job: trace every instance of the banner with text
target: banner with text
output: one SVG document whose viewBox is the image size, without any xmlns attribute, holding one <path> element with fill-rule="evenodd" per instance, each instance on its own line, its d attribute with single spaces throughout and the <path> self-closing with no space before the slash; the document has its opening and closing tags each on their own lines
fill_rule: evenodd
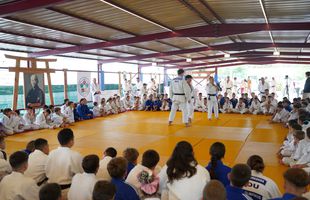
<svg viewBox="0 0 310 200">
<path fill-rule="evenodd" d="M 91 77 L 91 73 L 89 72 L 78 72 L 77 75 L 77 85 L 78 101 L 82 98 L 86 98 L 88 102 L 92 100 L 91 90 L 90 92 Z"/>
</svg>

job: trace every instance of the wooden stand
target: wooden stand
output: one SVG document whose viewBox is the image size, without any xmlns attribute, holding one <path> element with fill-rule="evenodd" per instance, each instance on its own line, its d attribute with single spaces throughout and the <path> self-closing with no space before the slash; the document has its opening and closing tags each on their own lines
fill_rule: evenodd
<svg viewBox="0 0 310 200">
<path fill-rule="evenodd" d="M 10 59 L 14 59 L 16 62 L 15 68 L 9 68 L 9 72 L 15 72 L 14 90 L 13 95 L 13 110 L 17 109 L 18 96 L 19 76 L 20 72 L 25 73 L 31 73 L 40 74 L 45 73 L 47 74 L 48 86 L 51 104 L 54 105 L 54 100 L 52 90 L 51 78 L 50 73 L 55 73 L 55 70 L 49 68 L 49 62 L 55 62 L 58 60 L 54 59 L 39 59 L 23 57 L 9 55 L 5 55 L 6 58 Z M 28 65 L 27 68 L 22 68 L 20 64 L 22 60 L 27 61 Z M 46 68 L 37 68 L 37 62 L 44 62 Z"/>
</svg>

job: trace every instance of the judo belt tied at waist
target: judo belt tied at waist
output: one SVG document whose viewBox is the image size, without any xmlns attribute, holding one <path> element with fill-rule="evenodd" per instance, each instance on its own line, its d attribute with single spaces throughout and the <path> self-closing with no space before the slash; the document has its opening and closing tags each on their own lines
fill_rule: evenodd
<svg viewBox="0 0 310 200">
<path fill-rule="evenodd" d="M 186 94 L 183 93 L 174 93 L 174 95 L 180 95 L 181 96 Z"/>
</svg>

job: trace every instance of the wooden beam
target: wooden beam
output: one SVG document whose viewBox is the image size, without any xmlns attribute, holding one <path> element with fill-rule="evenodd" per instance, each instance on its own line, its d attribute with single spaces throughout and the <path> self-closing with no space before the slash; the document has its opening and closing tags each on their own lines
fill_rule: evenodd
<svg viewBox="0 0 310 200">
<path fill-rule="evenodd" d="M 30 57 L 25 57 L 17 56 L 9 55 L 5 54 L 5 57 L 9 59 L 16 59 L 14 60 L 18 59 L 21 60 L 30 61 L 34 60 L 34 58 Z M 56 59 L 35 59 L 37 62 L 55 62 L 58 60 Z"/>
<path fill-rule="evenodd" d="M 14 85 L 13 100 L 13 110 L 16 110 L 17 109 L 18 95 L 19 79 L 19 72 L 18 70 L 15 74 Z M 16 68 L 20 68 L 20 59 L 16 59 Z"/>
<path fill-rule="evenodd" d="M 45 69 L 41 68 L 43 69 L 37 68 L 23 68 L 17 67 L 19 68 L 15 67 L 17 68 L 10 67 L 9 70 L 9 72 L 15 72 L 30 73 L 38 73 L 36 74 L 45 73 L 55 73 L 56 70 L 54 69 Z"/>
<path fill-rule="evenodd" d="M 47 72 L 48 87 L 50 99 L 50 104 L 53 105 L 54 105 L 54 101 L 52 89 L 52 86 L 50 73 Z M 49 62 L 47 61 L 45 62 L 46 68 L 47 69 L 49 69 Z"/>
</svg>

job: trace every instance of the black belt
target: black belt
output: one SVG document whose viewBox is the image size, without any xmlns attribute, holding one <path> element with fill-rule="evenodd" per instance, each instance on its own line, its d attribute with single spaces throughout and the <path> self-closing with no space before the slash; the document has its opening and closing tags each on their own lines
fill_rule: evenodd
<svg viewBox="0 0 310 200">
<path fill-rule="evenodd" d="M 216 94 L 208 94 L 208 96 L 216 96 Z"/>
<path fill-rule="evenodd" d="M 193 100 L 195 97 L 192 97 Z"/>
<path fill-rule="evenodd" d="M 183 93 L 174 93 L 174 95 L 180 95 L 181 96 L 186 94 Z"/>
<path fill-rule="evenodd" d="M 140 91 L 140 89 L 137 89 L 137 91 Z"/>
<path fill-rule="evenodd" d="M 47 176 L 46 178 L 45 178 L 41 181 L 36 184 L 39 186 L 40 186 L 48 180 Z"/>
<path fill-rule="evenodd" d="M 233 88 L 226 88 L 226 90 L 231 90 Z"/>
<path fill-rule="evenodd" d="M 71 184 L 67 184 L 63 185 L 60 185 L 61 189 L 62 190 L 63 190 L 67 189 L 71 187 Z"/>
</svg>

